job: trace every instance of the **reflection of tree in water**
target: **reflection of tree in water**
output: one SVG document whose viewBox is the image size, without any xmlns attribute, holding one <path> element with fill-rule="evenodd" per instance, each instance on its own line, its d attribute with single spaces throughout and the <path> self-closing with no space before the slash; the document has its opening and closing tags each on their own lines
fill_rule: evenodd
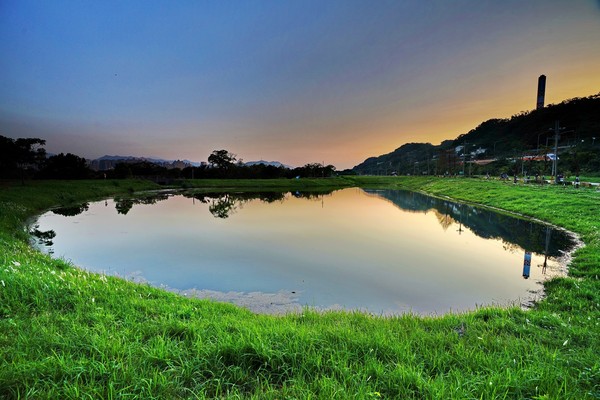
<svg viewBox="0 0 600 400">
<path fill-rule="evenodd" d="M 218 192 L 211 192 L 209 193 L 184 193 L 185 197 L 196 199 L 205 204 L 209 204 L 209 212 L 216 218 L 226 219 L 245 203 L 256 199 L 268 203 L 285 200 L 285 193 L 279 192 L 242 192 L 238 193 Z"/>
<path fill-rule="evenodd" d="M 285 201 L 287 192 L 237 192 L 233 193 L 227 192 L 189 192 L 182 194 L 186 197 L 195 199 L 205 204 L 209 204 L 209 210 L 211 214 L 217 218 L 227 218 L 241 208 L 246 203 L 253 200 L 259 200 L 266 203 L 271 203 L 279 201 Z M 295 197 L 308 199 L 321 198 L 324 194 L 328 194 L 332 192 L 325 193 L 321 192 L 317 193 L 309 192 L 290 192 Z"/>
<path fill-rule="evenodd" d="M 505 239 L 504 241 L 503 239 L 502 244 L 504 250 L 514 254 L 515 253 L 522 251 L 522 249 L 516 244 L 508 242 Z"/>
<path fill-rule="evenodd" d="M 38 229 L 40 225 L 35 225 L 33 229 L 29 233 L 36 238 L 39 244 L 42 244 L 47 246 L 51 246 L 53 245 L 53 241 L 52 240 L 56 235 L 55 231 L 51 230 L 45 231 L 41 231 Z"/>
<path fill-rule="evenodd" d="M 133 200 L 129 199 L 115 199 L 115 207 L 118 213 L 118 214 L 122 214 L 125 215 L 130 211 L 134 204 Z"/>
<path fill-rule="evenodd" d="M 294 192 L 290 192 L 294 197 L 304 199 L 315 200 L 319 200 L 323 199 L 323 197 L 327 195 L 331 195 L 332 191 L 318 192 L 302 192 L 296 191 Z"/>
<path fill-rule="evenodd" d="M 64 216 L 75 216 L 80 214 L 88 210 L 89 208 L 89 203 L 82 203 L 84 204 L 70 206 L 68 207 L 64 207 L 58 208 L 51 210 L 54 214 L 56 214 Z"/>
<path fill-rule="evenodd" d="M 170 194 L 166 193 L 156 194 L 146 195 L 139 197 L 115 198 L 115 207 L 118 213 L 125 215 L 132 209 L 134 205 L 150 205 L 165 200 L 169 198 Z"/>
<path fill-rule="evenodd" d="M 214 217 L 223 219 L 228 218 L 230 214 L 234 213 L 236 209 L 236 199 L 228 195 L 224 195 L 218 198 L 213 198 L 210 202 L 209 211 Z"/>
<path fill-rule="evenodd" d="M 570 248 L 573 244 L 571 239 L 564 231 L 550 229 L 551 233 L 547 235 L 547 226 L 545 225 L 495 212 L 428 196 L 421 193 L 397 190 L 364 190 L 368 194 L 377 196 L 388 200 L 403 210 L 417 212 L 427 212 L 433 209 L 439 222 L 446 228 L 453 222 L 460 223 L 468 228 L 477 235 L 484 238 L 501 239 L 508 250 L 513 250 L 519 247 L 540 254 L 546 254 L 550 256 L 561 256 L 561 251 Z"/>
</svg>

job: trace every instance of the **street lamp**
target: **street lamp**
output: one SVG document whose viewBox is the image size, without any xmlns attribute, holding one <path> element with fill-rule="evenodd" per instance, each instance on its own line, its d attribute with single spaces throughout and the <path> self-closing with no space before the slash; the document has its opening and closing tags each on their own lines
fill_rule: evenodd
<svg viewBox="0 0 600 400">
<path fill-rule="evenodd" d="M 574 132 L 573 130 L 565 131 L 566 128 L 558 126 L 560 121 L 556 120 L 554 129 L 550 128 L 549 131 L 554 130 L 554 141 L 555 139 L 554 147 L 553 170 L 553 174 L 555 177 L 555 183 L 559 184 L 558 171 L 558 142 L 560 138 L 560 133 L 564 134 Z"/>
<path fill-rule="evenodd" d="M 559 126 L 559 122 L 560 121 L 556 120 L 554 129 L 550 128 L 549 131 L 554 131 L 554 137 L 555 141 L 554 148 L 554 153 L 552 169 L 552 174 L 555 178 L 555 183 L 559 183 L 558 172 L 557 167 L 558 167 L 557 163 L 558 159 L 558 141 L 560 137 L 560 131 L 566 129 Z"/>
</svg>

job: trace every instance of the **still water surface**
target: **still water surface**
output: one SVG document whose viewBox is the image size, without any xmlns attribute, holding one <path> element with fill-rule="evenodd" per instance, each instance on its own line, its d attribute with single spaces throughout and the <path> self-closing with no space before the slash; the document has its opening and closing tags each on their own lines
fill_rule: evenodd
<svg viewBox="0 0 600 400">
<path fill-rule="evenodd" d="M 52 230 L 57 234 L 47 250 L 86 269 L 143 281 L 191 296 L 210 297 L 243 305 L 256 311 L 274 313 L 300 309 L 306 305 L 324 309 L 358 309 L 380 314 L 395 314 L 408 311 L 425 314 L 467 310 L 490 304 L 522 304 L 541 288 L 540 281 L 560 272 L 559 256 L 573 244 L 567 234 L 544 225 L 410 192 L 365 190 L 352 188 L 321 195 L 294 193 L 174 193 L 135 199 L 114 199 L 46 212 L 37 222 L 39 231 Z M 523 278 L 525 251 L 533 253 L 528 279 Z"/>
</svg>

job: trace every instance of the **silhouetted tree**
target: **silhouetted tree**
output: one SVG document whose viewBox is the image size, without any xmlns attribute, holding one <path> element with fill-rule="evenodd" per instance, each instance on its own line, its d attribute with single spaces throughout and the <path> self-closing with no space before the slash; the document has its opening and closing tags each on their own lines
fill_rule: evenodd
<svg viewBox="0 0 600 400">
<path fill-rule="evenodd" d="M 133 163 L 127 162 L 118 163 L 110 175 L 116 178 L 130 178 L 134 177 L 139 178 L 153 179 L 164 178 L 179 178 L 181 174 L 181 170 L 178 168 L 169 169 L 163 166 L 150 162 L 145 161 L 143 162 L 137 162 Z"/>
<path fill-rule="evenodd" d="M 301 167 L 295 168 L 292 172 L 292 176 L 309 177 L 317 178 L 318 177 L 328 177 L 332 176 L 335 170 L 335 166 L 331 165 L 324 166 L 323 164 L 315 163 L 310 163 Z"/>
<path fill-rule="evenodd" d="M 58 179 L 85 179 L 90 177 L 92 173 L 85 159 L 76 155 L 69 153 L 65 154 L 61 153 L 60 154 L 50 157 L 45 161 L 39 174 L 41 178 Z"/>
<path fill-rule="evenodd" d="M 45 140 L 37 138 L 26 138 L 12 139 L 0 135 L 0 177 L 9 178 L 14 178 L 19 177 L 23 183 L 28 171 L 36 171 L 45 158 L 46 154 L 45 150 L 41 146 L 45 146 Z"/>
<path fill-rule="evenodd" d="M 226 169 L 234 165 L 234 163 L 237 159 L 235 155 L 231 153 L 226 150 L 214 150 L 208 158 L 208 162 L 213 166 L 219 169 Z"/>
</svg>

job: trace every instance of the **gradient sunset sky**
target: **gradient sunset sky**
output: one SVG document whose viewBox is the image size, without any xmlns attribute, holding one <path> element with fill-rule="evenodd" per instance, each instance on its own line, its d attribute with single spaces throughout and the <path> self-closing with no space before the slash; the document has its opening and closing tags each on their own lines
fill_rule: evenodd
<svg viewBox="0 0 600 400">
<path fill-rule="evenodd" d="M 538 75 L 547 75 L 546 104 L 600 93 L 600 1 L 584 0 L 426 0 L 368 1 L 341 0 L 255 1 L 59 1 L 0 0 L 0 135 L 11 137 L 39 137 L 47 140 L 47 152 L 71 152 L 91 159 L 107 154 L 161 157 L 205 161 L 212 150 L 225 148 L 247 161 L 265 159 L 296 166 L 311 162 L 333 164 L 339 169 L 350 168 L 368 157 L 387 153 L 407 142 L 430 142 L 434 144 L 457 137 L 489 118 L 503 118 L 535 107 Z"/>
</svg>

